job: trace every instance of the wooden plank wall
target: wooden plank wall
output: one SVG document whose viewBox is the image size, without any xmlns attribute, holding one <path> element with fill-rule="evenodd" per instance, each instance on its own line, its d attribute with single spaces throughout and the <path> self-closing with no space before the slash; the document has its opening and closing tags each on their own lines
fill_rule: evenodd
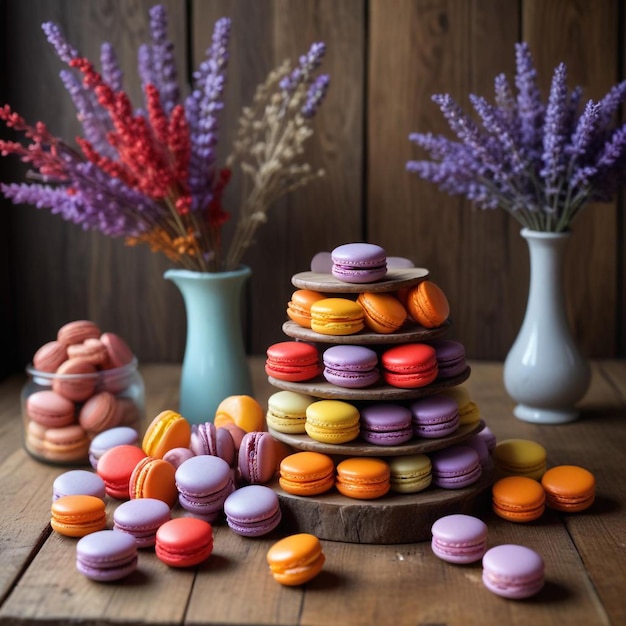
<svg viewBox="0 0 626 626">
<path fill-rule="evenodd" d="M 416 155 L 406 136 L 412 131 L 448 132 L 431 94 L 448 92 L 467 108 L 469 92 L 491 97 L 495 74 L 514 71 L 514 43 L 523 39 L 530 42 L 544 93 L 549 87 L 553 68 L 562 60 L 568 64 L 570 85 L 582 84 L 587 98 L 599 98 L 623 75 L 624 14 L 617 0 L 314 0 L 164 0 L 170 14 L 170 36 L 176 45 L 180 76 L 199 63 L 210 41 L 214 21 L 224 14 L 233 18 L 226 106 L 220 121 L 220 156 L 226 155 L 241 106 L 249 101 L 257 83 L 287 56 L 294 59 L 314 41 L 323 40 L 329 46 L 323 69 L 331 74 L 331 88 L 316 123 L 316 134 L 309 145 L 310 162 L 324 167 L 328 176 L 277 204 L 245 260 L 254 270 L 246 295 L 248 351 L 260 355 L 270 343 L 282 340 L 281 326 L 291 288 L 290 275 L 307 268 L 313 253 L 350 241 L 367 240 L 382 244 L 390 255 L 407 256 L 426 268 L 449 296 L 454 320 L 452 335 L 464 342 L 471 359 L 502 359 L 513 341 L 524 313 L 528 282 L 528 256 L 515 221 L 500 211 L 478 212 L 460 198 L 448 196 L 405 172 L 405 162 Z M 33 207 L 2 206 L 1 233 L 7 259 L 0 255 L 0 285 L 6 318 L 0 331 L 5 353 L 3 369 L 21 369 L 38 345 L 52 338 L 57 328 L 70 319 L 92 318 L 105 328 L 125 335 L 142 361 L 180 361 L 184 345 L 185 321 L 182 300 L 174 286 L 161 278 L 169 263 L 145 249 L 125 247 L 122 242 L 85 232 Z M 136 49 L 147 37 L 147 12 L 152 0 L 3 0 L 0 5 L 6 54 L 0 75 L 4 98 L 30 121 L 43 119 L 55 133 L 69 138 L 79 132 L 72 106 L 57 76 L 61 65 L 48 48 L 39 24 L 55 20 L 80 52 L 96 61 L 102 41 L 111 41 L 116 47 L 132 97 L 137 97 Z M 622 200 L 613 204 L 589 207 L 576 225 L 569 251 L 566 283 L 571 320 L 584 352 L 591 357 L 626 356 L 626 296 L 624 291 L 626 228 Z M 21 168 L 0 160 L 0 180 L 19 180 Z M 227 206 L 236 215 L 240 181 L 235 177 L 227 195 Z"/>
</svg>

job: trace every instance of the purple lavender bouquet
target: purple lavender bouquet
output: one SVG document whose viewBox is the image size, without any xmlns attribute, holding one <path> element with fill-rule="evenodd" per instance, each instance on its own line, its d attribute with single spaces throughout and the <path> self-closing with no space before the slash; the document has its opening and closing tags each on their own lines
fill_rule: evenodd
<svg viewBox="0 0 626 626">
<path fill-rule="evenodd" d="M 437 95 L 433 97 L 459 141 L 428 133 L 411 133 L 409 140 L 427 151 L 432 160 L 410 160 L 405 167 L 426 181 L 435 182 L 444 191 L 465 196 L 480 208 L 504 208 L 529 230 L 559 232 L 569 230 L 574 219 L 588 202 L 609 202 L 626 180 L 626 125 L 616 126 L 614 118 L 626 95 L 626 81 L 616 85 L 598 102 L 589 100 L 580 112 L 581 87 L 568 91 L 566 66 L 562 63 L 554 70 L 548 102 L 542 101 L 529 48 L 525 42 L 516 45 L 516 94 L 504 74 L 495 78 L 495 103 L 491 104 L 483 97 L 469 95 L 480 122 L 476 122 L 462 111 L 449 95 Z"/>
<path fill-rule="evenodd" d="M 128 245 L 146 244 L 188 270 L 219 271 L 237 268 L 259 225 L 266 221 L 268 210 L 281 196 L 324 174 L 303 161 L 303 145 L 312 134 L 312 120 L 327 91 L 329 76 L 315 74 L 325 53 L 324 43 L 314 43 L 293 69 L 287 60 L 258 87 L 251 107 L 245 108 L 240 119 L 237 138 L 224 167 L 216 164 L 216 148 L 219 136 L 218 113 L 222 110 L 231 23 L 226 17 L 216 21 L 211 44 L 194 76 L 189 95 L 183 97 L 176 70 L 174 48 L 167 36 L 167 12 L 160 4 L 150 10 L 151 41 L 138 50 L 138 67 L 145 100 L 136 109 L 123 89 L 123 77 L 111 44 L 101 46 L 100 73 L 66 41 L 56 23 L 43 23 L 43 30 L 61 60 L 69 66 L 60 76 L 74 103 L 83 133 L 73 146 L 50 133 L 43 121 L 31 126 L 7 105 L 0 108 L 0 120 L 25 138 L 25 142 L 0 141 L 0 155 L 15 155 L 32 167 L 27 176 L 33 183 L 0 184 L 1 192 L 16 204 L 25 203 L 50 210 L 64 219 L 112 237 L 123 237 Z M 222 244 L 222 228 L 229 215 L 222 205 L 222 195 L 236 164 L 242 167 L 244 196 L 239 208 L 233 241 L 227 247 Z"/>
</svg>

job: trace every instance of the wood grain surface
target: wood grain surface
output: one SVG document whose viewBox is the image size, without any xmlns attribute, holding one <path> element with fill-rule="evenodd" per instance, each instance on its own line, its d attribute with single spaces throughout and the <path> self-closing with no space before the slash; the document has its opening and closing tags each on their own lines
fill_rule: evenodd
<svg viewBox="0 0 626 626">
<path fill-rule="evenodd" d="M 516 222 L 501 211 L 477 211 L 459 197 L 451 197 L 404 171 L 406 161 L 416 156 L 407 136 L 411 131 L 449 132 L 431 95 L 448 92 L 467 109 L 469 92 L 492 97 L 494 77 L 501 72 L 514 73 L 514 42 L 524 39 L 530 43 L 545 97 L 555 65 L 567 62 L 569 86 L 582 85 L 585 98 L 599 98 L 624 76 L 623 42 L 626 25 L 620 0 L 393 0 L 320 0 L 305 2 L 285 0 L 164 0 L 170 14 L 170 37 L 175 43 L 180 77 L 189 77 L 209 45 L 214 21 L 225 14 L 233 19 L 225 110 L 220 118 L 219 156 L 226 157 L 240 110 L 267 72 L 286 58 L 296 59 L 315 41 L 325 41 L 328 49 L 323 68 L 331 74 L 331 86 L 307 148 L 311 163 L 324 168 L 327 176 L 275 205 L 244 260 L 254 271 L 246 293 L 246 343 L 249 354 L 262 354 L 269 344 L 279 341 L 293 274 L 308 270 L 312 255 L 349 241 L 368 240 L 385 246 L 389 255 L 409 257 L 447 292 L 455 322 L 454 337 L 464 342 L 470 358 L 503 359 L 518 332 L 526 304 L 529 270 L 528 253 Z M 185 319 L 182 300 L 175 286 L 161 278 L 169 263 L 146 249 L 128 249 L 122 242 L 84 231 L 34 207 L 16 207 L 3 201 L 0 266 L 2 373 L 21 370 L 38 346 L 52 338 L 60 325 L 73 319 L 87 318 L 125 336 L 142 361 L 181 361 L 184 347 Z M 61 66 L 49 47 L 39 25 L 46 20 L 56 21 L 81 53 L 98 60 L 101 42 L 114 43 L 132 96 L 138 98 L 136 49 L 148 37 L 148 10 L 154 0 L 2 0 L 0 26 L 6 56 L 0 58 L 0 95 L 30 121 L 44 120 L 54 132 L 68 139 L 79 132 L 73 107 L 58 77 Z M 571 324 L 585 354 L 596 358 L 626 354 L 626 290 L 626 223 L 622 197 L 614 204 L 589 206 L 576 224 L 568 253 L 566 287 Z M 240 200 L 240 178 L 235 176 L 225 197 L 232 218 L 225 235 L 231 233 Z M 23 167 L 0 158 L 0 181 L 22 180 Z"/>
<path fill-rule="evenodd" d="M 473 361 L 468 390 L 498 440 L 515 437 L 535 440 L 546 447 L 549 466 L 572 463 L 587 467 L 597 478 L 597 498 L 591 509 L 579 514 L 559 514 L 549 510 L 538 521 L 520 525 L 497 518 L 486 505 L 478 514 L 488 525 L 488 546 L 512 542 L 530 547 L 542 554 L 546 564 L 546 585 L 538 595 L 525 601 L 507 601 L 488 592 L 482 584 L 480 565 L 455 566 L 435 558 L 427 540 L 386 546 L 323 540 L 326 562 L 322 573 L 309 584 L 296 588 L 281 587 L 270 576 L 265 559 L 266 551 L 283 533 L 255 539 L 240 538 L 223 523 L 216 523 L 214 553 L 204 565 L 190 570 L 172 570 L 160 562 L 151 550 L 141 550 L 139 570 L 122 583 L 98 584 L 86 580 L 75 568 L 75 540 L 51 532 L 49 522 L 52 482 L 64 470 L 35 462 L 22 450 L 19 393 L 24 377 L 16 374 L 0 384 L 0 555 L 0 623 L 18 625 L 44 623 L 48 626 L 124 624 L 134 626 L 150 624 L 340 624 L 365 626 L 371 624 L 475 626 L 490 624 L 530 624 L 537 626 L 617 626 L 626 622 L 623 582 L 626 578 L 626 555 L 624 551 L 626 487 L 621 477 L 626 459 L 626 361 L 593 362 L 591 388 L 581 404 L 582 419 L 568 425 L 546 426 L 524 423 L 512 417 L 513 404 L 502 387 L 502 364 Z M 168 365 L 146 365 L 141 369 L 145 378 L 148 418 L 176 404 L 180 367 Z M 263 406 L 274 391 L 263 372 L 262 357 L 251 360 L 256 397 Z M 109 520 L 117 503 L 109 501 L 107 509 Z"/>
</svg>

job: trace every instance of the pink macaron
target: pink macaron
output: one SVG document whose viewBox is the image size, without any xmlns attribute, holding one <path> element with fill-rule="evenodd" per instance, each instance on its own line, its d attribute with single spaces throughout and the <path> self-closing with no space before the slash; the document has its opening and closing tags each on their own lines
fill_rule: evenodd
<svg viewBox="0 0 626 626">
<path fill-rule="evenodd" d="M 87 338 L 83 343 L 68 345 L 67 350 L 68 358 L 81 358 L 89 362 L 98 368 L 102 368 L 108 360 L 108 352 L 106 347 L 99 338 Z"/>
<path fill-rule="evenodd" d="M 433 482 L 436 486 L 446 489 L 460 489 L 471 485 L 478 481 L 482 474 L 482 470 L 478 453 L 470 446 L 454 445 L 444 449 L 436 451 L 431 455 Z"/>
<path fill-rule="evenodd" d="M 282 517 L 278 497 L 274 490 L 264 485 L 248 485 L 238 489 L 229 495 L 224 504 L 224 511 L 228 526 L 237 534 L 249 537 L 255 537 L 268 534 L 278 526 Z"/>
<path fill-rule="evenodd" d="M 106 430 L 111 429 L 119 425 L 121 416 L 117 406 L 116 398 L 109 392 L 104 391 L 95 394 L 88 399 L 81 408 L 79 414 L 79 422 L 86 432 L 93 436 Z"/>
<path fill-rule="evenodd" d="M 482 560 L 483 571 L 482 580 L 487 589 L 500 596 L 512 599 L 522 599 L 530 597 L 538 593 L 544 585 L 545 568 L 543 558 L 535 551 L 525 546 L 509 544 L 504 544 L 493 547 L 486 552 Z"/>
<path fill-rule="evenodd" d="M 458 405 L 456 401 L 448 397 L 441 395 L 429 396 L 431 397 L 420 398 L 411 403 L 410 408 L 413 419 L 413 429 L 416 436 L 424 438 L 438 438 L 447 436 L 455 432 L 459 426 L 459 422 Z"/>
<path fill-rule="evenodd" d="M 325 350 L 322 356 L 324 367 L 323 375 L 327 382 L 344 388 L 362 388 L 371 386 L 378 382 L 380 378 L 377 353 L 373 350 L 364 346 L 352 345 L 335 345 Z"/>
<path fill-rule="evenodd" d="M 431 546 L 434 554 L 444 561 L 460 564 L 473 563 L 483 558 L 487 548 L 487 525 L 481 520 L 472 516 L 461 514 L 453 514 L 439 518 L 431 527 L 432 539 Z"/>
<path fill-rule="evenodd" d="M 59 342 L 69 346 L 70 345 L 79 344 L 90 338 L 99 338 L 101 334 L 101 330 L 95 322 L 88 320 L 76 320 L 65 324 L 57 331 L 57 339 Z"/>
<path fill-rule="evenodd" d="M 52 387 L 54 391 L 75 402 L 82 402 L 86 400 L 94 393 L 97 382 L 97 369 L 93 364 L 86 360 L 81 358 L 73 358 L 67 360 L 59 367 L 53 380 Z"/>
<path fill-rule="evenodd" d="M 399 445 L 412 439 L 413 435 L 412 422 L 412 414 L 408 407 L 399 404 L 387 403 L 374 403 L 360 408 L 360 437 L 365 441 L 374 445 L 387 446 Z"/>
<path fill-rule="evenodd" d="M 42 390 L 31 394 L 26 401 L 26 413 L 31 420 L 47 428 L 56 428 L 72 424 L 75 420 L 75 407 L 73 402 L 67 398 L 51 390 Z"/>
<path fill-rule="evenodd" d="M 40 347 L 33 356 L 33 365 L 36 370 L 51 373 L 55 372 L 62 363 L 68 358 L 66 345 L 58 341 L 50 341 Z"/>
<path fill-rule="evenodd" d="M 238 455 L 238 466 L 240 475 L 243 482 L 250 484 L 265 484 L 271 480 L 277 470 L 276 446 L 274 440 L 270 434 L 266 432 L 254 431 L 246 434 L 242 440 Z"/>
<path fill-rule="evenodd" d="M 106 368 L 118 368 L 127 365 L 133 361 L 134 355 L 131 349 L 121 336 L 111 332 L 106 332 L 101 335 L 100 340 L 107 350 L 107 355 Z"/>
</svg>

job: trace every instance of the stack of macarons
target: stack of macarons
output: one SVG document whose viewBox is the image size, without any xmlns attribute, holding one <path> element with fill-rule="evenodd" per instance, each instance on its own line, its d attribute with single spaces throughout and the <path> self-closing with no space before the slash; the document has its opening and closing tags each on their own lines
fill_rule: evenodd
<svg viewBox="0 0 626 626">
<path fill-rule="evenodd" d="M 77 320 L 66 324 L 58 330 L 56 338 L 40 347 L 34 354 L 32 364 L 28 369 L 32 379 L 24 405 L 25 448 L 36 458 L 59 464 L 77 464 L 87 460 L 91 440 L 100 433 L 118 426 L 128 426 L 138 431 L 143 414 L 142 400 L 136 403 L 124 391 L 130 383 L 130 372 L 124 375 L 119 371 L 135 362 L 135 358 L 127 343 L 118 334 L 102 331 L 96 323 L 89 320 Z"/>
</svg>

